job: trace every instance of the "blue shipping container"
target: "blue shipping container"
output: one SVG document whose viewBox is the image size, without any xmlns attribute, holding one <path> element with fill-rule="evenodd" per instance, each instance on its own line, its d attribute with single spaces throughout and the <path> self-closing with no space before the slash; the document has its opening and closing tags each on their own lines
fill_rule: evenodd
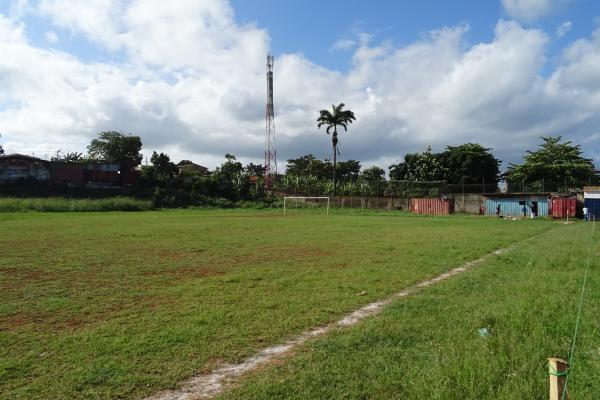
<svg viewBox="0 0 600 400">
<path fill-rule="evenodd" d="M 485 215 L 495 215 L 497 205 L 500 204 L 501 211 L 500 215 L 504 216 L 519 217 L 523 216 L 522 210 L 524 201 L 527 209 L 527 216 L 530 217 L 531 206 L 532 202 L 537 202 L 538 209 L 537 216 L 540 217 L 548 217 L 548 205 L 549 199 L 547 196 L 529 195 L 518 197 L 497 197 L 487 198 L 485 202 Z"/>
<path fill-rule="evenodd" d="M 588 198 L 584 199 L 584 207 L 587 207 L 589 211 L 590 215 L 590 219 L 600 220 L 600 199 L 595 199 Z"/>
</svg>

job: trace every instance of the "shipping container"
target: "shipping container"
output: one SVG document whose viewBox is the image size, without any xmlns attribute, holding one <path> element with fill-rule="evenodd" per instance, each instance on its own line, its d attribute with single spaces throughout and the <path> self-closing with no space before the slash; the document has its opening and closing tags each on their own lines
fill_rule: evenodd
<svg viewBox="0 0 600 400">
<path fill-rule="evenodd" d="M 500 205 L 500 215 L 507 217 L 523 217 L 523 207 L 525 206 L 528 219 L 531 215 L 532 207 L 537 207 L 537 217 L 548 217 L 548 211 L 549 195 L 522 194 L 524 195 L 504 196 L 495 196 L 486 198 L 485 205 L 485 215 L 495 215 L 497 206 Z"/>
<path fill-rule="evenodd" d="M 447 215 L 454 212 L 454 203 L 453 199 L 446 199 L 424 198 L 411 198 L 409 205 L 410 212 L 418 214 Z"/>
<path fill-rule="evenodd" d="M 550 214 L 553 218 L 558 219 L 574 218 L 576 216 L 577 206 L 577 198 L 555 197 L 551 199 L 549 215 Z"/>
</svg>

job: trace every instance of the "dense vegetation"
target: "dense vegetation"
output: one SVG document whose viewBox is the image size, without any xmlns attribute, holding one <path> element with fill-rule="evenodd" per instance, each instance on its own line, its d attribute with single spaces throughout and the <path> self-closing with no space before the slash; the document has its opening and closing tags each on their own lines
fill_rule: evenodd
<svg viewBox="0 0 600 400">
<path fill-rule="evenodd" d="M 75 211 L 80 212 L 103 211 L 143 211 L 150 210 L 154 208 L 152 201 L 136 199 L 124 197 L 114 197 L 94 199 L 81 199 L 54 197 L 42 198 L 25 198 L 5 197 L 0 199 L 0 212 L 15 212 L 30 211 L 53 212 L 64 212 Z"/>
</svg>

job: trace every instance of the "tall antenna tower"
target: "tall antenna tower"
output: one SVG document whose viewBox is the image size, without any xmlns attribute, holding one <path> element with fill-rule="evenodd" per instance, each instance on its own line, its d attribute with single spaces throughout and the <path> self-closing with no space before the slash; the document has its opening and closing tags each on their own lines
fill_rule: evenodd
<svg viewBox="0 0 600 400">
<path fill-rule="evenodd" d="M 273 177 L 277 174 L 276 150 L 275 141 L 275 128 L 274 117 L 273 94 L 273 70 L 274 58 L 270 52 L 267 56 L 266 74 L 267 80 L 267 96 L 265 120 L 266 124 L 265 160 L 264 168 L 265 182 L 265 189 L 271 189 Z"/>
</svg>

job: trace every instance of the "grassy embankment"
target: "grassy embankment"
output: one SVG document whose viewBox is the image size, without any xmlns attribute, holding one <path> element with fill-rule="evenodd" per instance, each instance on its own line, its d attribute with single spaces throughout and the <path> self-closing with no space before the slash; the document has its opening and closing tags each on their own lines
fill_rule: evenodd
<svg viewBox="0 0 600 400">
<path fill-rule="evenodd" d="M 136 398 L 175 386 L 183 379 L 225 361 L 236 362 L 269 345 L 281 342 L 312 326 L 333 321 L 352 309 L 492 251 L 560 225 L 551 221 L 511 221 L 463 216 L 433 218 L 397 214 L 361 215 L 336 214 L 330 216 L 303 214 L 285 217 L 280 212 L 229 211 L 173 211 L 138 213 L 0 213 L 0 243 L 0 398 L 23 399 L 70 398 Z M 469 284 L 461 277 L 461 287 L 429 290 L 410 302 L 402 301 L 381 317 L 360 326 L 383 330 L 368 337 L 362 347 L 349 347 L 347 356 L 361 361 L 361 369 L 388 382 L 377 365 L 369 366 L 368 353 L 376 355 L 371 362 L 386 361 L 386 346 L 415 345 L 397 365 L 401 370 L 423 375 L 422 383 L 435 381 L 431 368 L 436 359 L 419 359 L 417 350 L 439 337 L 447 326 L 469 324 L 460 337 L 468 337 L 494 313 L 474 310 L 496 301 L 494 293 L 474 296 L 476 285 L 496 286 L 514 278 L 500 269 L 486 268 L 480 284 L 469 272 Z M 515 303 L 514 318 L 554 308 L 548 299 L 538 302 Z M 536 271 L 522 264 L 526 254 L 513 257 L 518 271 Z M 558 293 L 569 285 L 553 291 L 561 310 L 571 306 Z M 345 339 L 337 335 L 332 342 L 320 342 L 326 351 L 328 346 L 341 347 Z M 371 387 L 376 395 L 386 387 L 375 378 Z M 310 376 L 312 370 L 300 368 L 287 375 Z M 265 383 L 257 392 L 277 391 L 277 385 Z M 448 362 L 439 369 L 452 371 L 456 368 L 450 353 Z M 319 393 L 316 381 L 303 390 Z M 520 295 L 507 290 L 498 292 L 510 298 Z M 574 233 L 568 239 L 577 240 L 577 228 L 564 227 Z M 501 330 L 489 339 L 490 344 L 502 337 Z M 307 354 L 288 368 L 302 366 Z M 356 393 L 356 382 L 349 384 L 348 393 Z M 458 349 L 474 352 L 466 343 Z M 313 368 L 325 367 L 326 357 Z M 292 379 L 289 394 L 298 388 Z M 502 321 L 500 310 L 494 321 Z M 462 373 L 469 375 L 466 363 Z M 417 359 L 415 368 L 408 362 Z M 401 383 L 411 386 L 418 381 Z"/>
</svg>

